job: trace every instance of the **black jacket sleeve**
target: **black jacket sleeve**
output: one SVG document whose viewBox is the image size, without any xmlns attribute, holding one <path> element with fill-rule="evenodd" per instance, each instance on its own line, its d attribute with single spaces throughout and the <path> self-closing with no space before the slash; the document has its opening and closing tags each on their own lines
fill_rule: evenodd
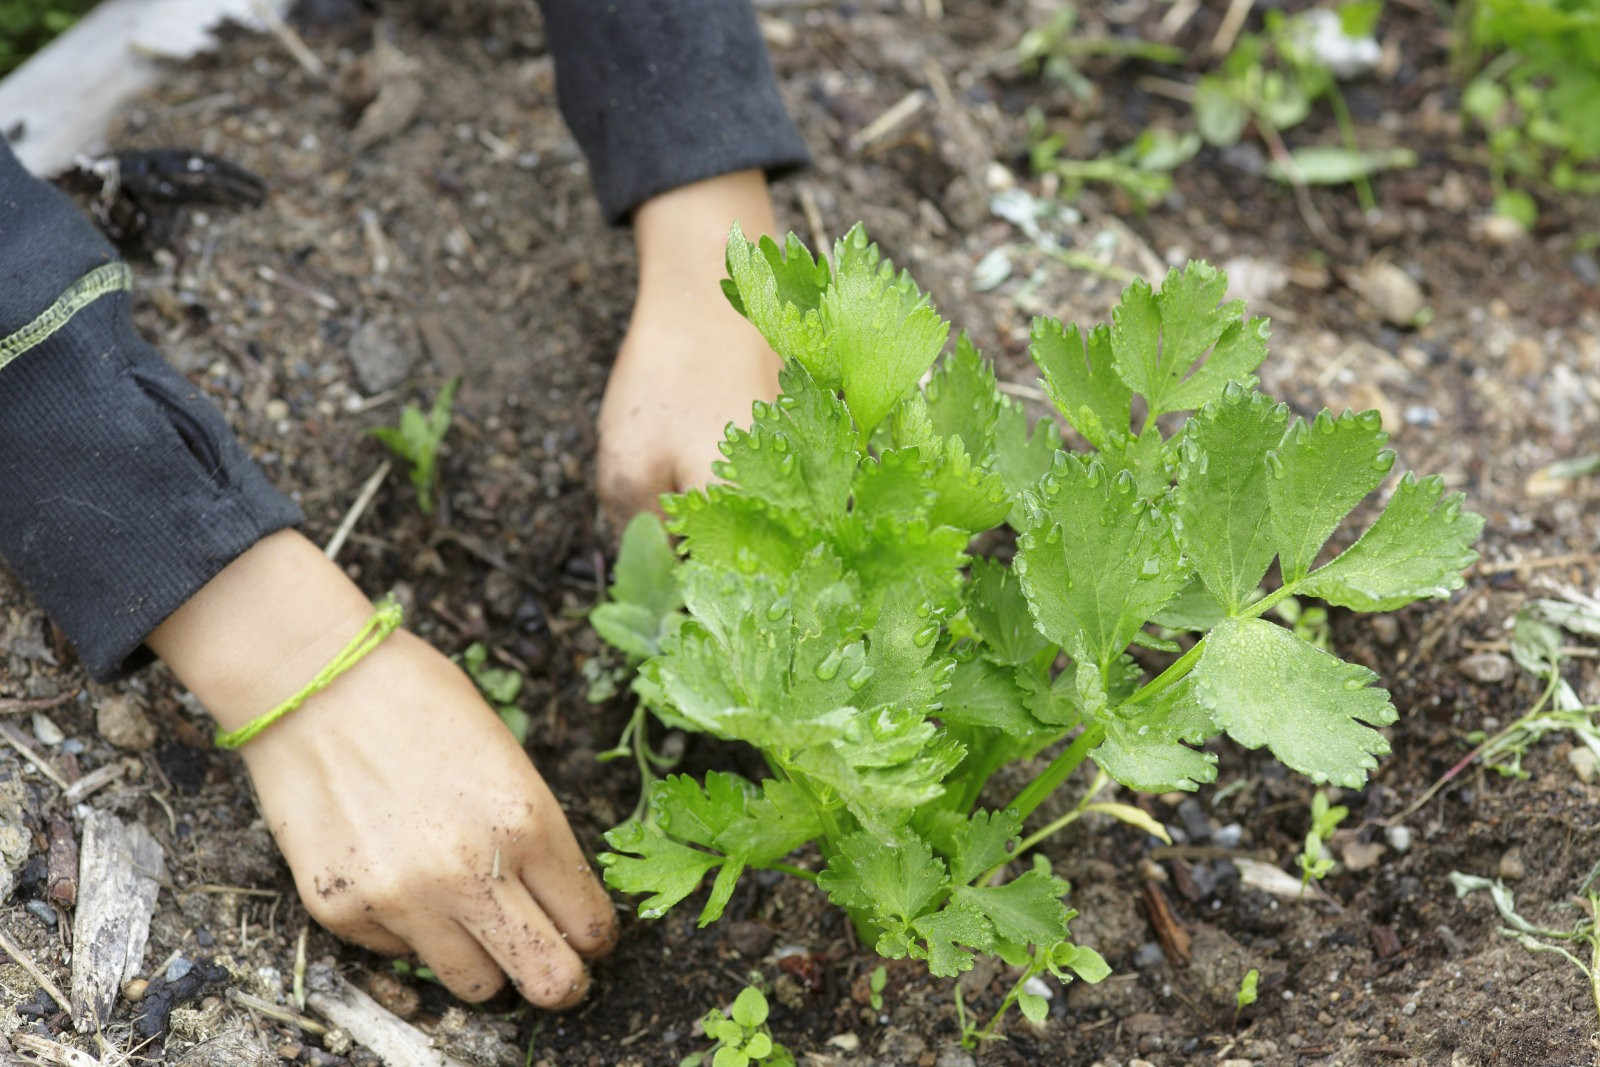
<svg viewBox="0 0 1600 1067">
<path fill-rule="evenodd" d="M 227 564 L 265 535 L 300 521 L 297 507 L 273 488 L 235 440 L 220 412 L 136 334 L 129 319 L 128 272 L 89 221 L 60 192 L 27 174 L 0 138 L 0 556 L 71 640 L 92 675 L 107 679 L 134 664 L 146 635 Z"/>
<path fill-rule="evenodd" d="M 596 194 L 608 219 L 622 222 L 637 205 L 655 194 L 704 178 L 746 169 L 784 170 L 808 162 L 806 147 L 782 103 L 749 0 L 542 0 L 563 116 L 588 159 Z"/>
</svg>

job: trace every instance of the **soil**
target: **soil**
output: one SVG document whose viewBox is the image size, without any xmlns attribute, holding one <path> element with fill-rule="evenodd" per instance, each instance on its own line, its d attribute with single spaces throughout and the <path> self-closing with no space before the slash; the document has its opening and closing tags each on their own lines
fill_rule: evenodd
<svg viewBox="0 0 1600 1067">
<path fill-rule="evenodd" d="M 1389 755 L 1364 791 L 1332 791 L 1351 811 L 1333 849 L 1345 862 L 1312 893 L 1274 897 L 1239 877 L 1245 857 L 1294 872 L 1313 788 L 1260 756 L 1222 744 L 1219 784 L 1190 797 L 1130 798 L 1181 833 L 1170 849 L 1122 825 L 1085 822 L 1044 849 L 1073 887 L 1077 939 L 1098 948 L 1116 971 L 1103 985 L 1056 988 L 1042 1026 L 1014 1019 L 976 1058 L 986 1064 L 1578 1065 L 1597 1062 L 1597 1011 L 1576 968 L 1502 936 L 1486 893 L 1457 899 L 1446 876 L 1456 870 L 1508 879 L 1525 914 L 1557 926 L 1575 922 L 1573 895 L 1600 858 L 1600 782 L 1559 732 L 1531 748 L 1522 779 L 1468 770 L 1413 814 L 1395 819 L 1468 750 L 1467 733 L 1508 723 L 1536 699 L 1535 682 L 1501 661 L 1509 620 L 1530 597 L 1600 587 L 1600 480 L 1539 478 L 1545 464 L 1594 451 L 1600 422 L 1600 210 L 1550 196 L 1531 235 L 1508 234 L 1482 220 L 1492 194 L 1482 143 L 1459 130 L 1445 28 L 1422 0 L 1386 5 L 1381 71 L 1347 89 L 1362 140 L 1416 149 L 1418 165 L 1376 179 L 1377 209 L 1364 214 L 1349 187 L 1309 191 L 1321 237 L 1293 192 L 1262 177 L 1263 148 L 1204 149 L 1151 211 L 1093 186 L 1044 226 L 1099 268 L 1063 266 L 989 204 L 1005 188 L 1048 197 L 1055 183 L 1027 172 L 1027 109 L 1038 108 L 1080 159 L 1115 149 L 1152 123 L 1188 129 L 1187 109 L 1159 82 L 1202 70 L 1226 4 L 1198 7 L 1171 39 L 1191 57 L 1189 71 L 1089 62 L 1090 100 L 1016 69 L 1007 51 L 1057 5 L 1019 0 L 771 0 L 757 5 L 785 95 L 818 161 L 775 187 L 781 219 L 810 240 L 859 220 L 998 364 L 1013 391 L 1044 412 L 1025 351 L 1031 314 L 1103 321 L 1125 277 L 1200 256 L 1227 266 L 1275 330 L 1262 384 L 1302 411 L 1379 408 L 1405 466 L 1442 475 L 1488 518 L 1480 562 L 1456 597 L 1376 618 L 1333 615 L 1333 648 L 1381 674 L 1401 712 Z M 448 653 L 480 640 L 524 675 L 531 748 L 588 848 L 633 805 L 637 782 L 626 763 L 601 763 L 629 708 L 584 700 L 590 679 L 616 673 L 583 618 L 601 594 L 611 541 L 595 521 L 593 417 L 632 303 L 632 242 L 598 215 L 580 155 L 560 121 L 535 4 L 389 5 L 383 23 L 353 2 L 313 4 L 300 32 L 330 73 L 319 83 L 273 38 L 233 34 L 217 54 L 183 67 L 121 118 L 117 147 L 198 147 L 254 171 L 271 191 L 258 209 L 192 209 L 138 263 L 139 325 L 219 403 L 268 474 L 305 506 L 307 535 L 325 542 L 385 455 L 366 431 L 463 376 L 431 519 L 397 472 L 361 518 L 339 558 L 369 592 L 400 588 L 417 630 Z M 86 804 L 144 824 L 165 849 L 171 882 L 159 894 L 143 976 L 156 978 L 173 958 L 222 965 L 228 977 L 190 991 L 153 1042 L 135 1036 L 139 1007 L 121 999 L 105 1040 L 137 1062 L 176 1062 L 206 1037 L 242 1042 L 232 1062 L 376 1063 L 225 999 L 229 988 L 283 1002 L 299 937 L 471 1064 L 669 1065 L 705 1045 L 693 1023 L 757 976 L 773 993 L 772 1031 L 806 1064 L 965 1065 L 951 984 L 891 962 L 881 1009 L 870 1007 L 865 978 L 878 963 L 816 893 L 794 879 L 747 877 L 720 925 L 697 931 L 689 907 L 655 923 L 632 920 L 582 1008 L 546 1016 L 504 999 L 468 1012 L 428 982 L 394 982 L 388 961 L 342 945 L 310 923 L 255 808 L 239 762 L 210 749 L 205 716 L 159 666 L 110 688 L 91 687 L 45 619 L 14 584 L 0 579 L 0 700 L 69 694 L 27 738 L 67 781 L 123 760 L 125 774 L 75 807 L 11 747 L 0 749 L 0 786 L 33 837 L 0 924 L 56 983 L 66 985 L 70 918 L 55 876 Z M 18 965 L 0 964 L 5 1034 L 21 1027 L 90 1049 Z M 1390 262 L 1419 284 L 1430 314 L 1421 328 L 1389 324 L 1354 288 L 1372 261 Z M 1159 36 L 1168 4 L 1082 5 L 1087 32 Z M 354 133 L 381 67 L 419 85 L 378 140 Z M 1011 984 L 1005 972 L 984 968 L 961 981 L 967 1008 L 986 1018 Z M 1593 643 L 1569 660 L 1565 675 L 1586 704 L 1600 703 Z M 917 89 L 926 102 L 899 125 L 863 144 L 859 132 Z M 1248 968 L 1262 974 L 1257 1003 L 1236 1012 L 1234 994 Z M 1286 135 L 1292 145 L 1333 139 L 1322 117 Z M 411 61 L 396 68 L 374 54 L 380 39 Z M 735 757 L 690 743 L 699 766 Z"/>
</svg>

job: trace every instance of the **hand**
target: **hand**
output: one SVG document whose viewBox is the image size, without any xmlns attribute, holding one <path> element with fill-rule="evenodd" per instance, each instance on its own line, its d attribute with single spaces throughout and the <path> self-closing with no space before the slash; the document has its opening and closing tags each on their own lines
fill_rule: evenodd
<svg viewBox="0 0 1600 1067">
<path fill-rule="evenodd" d="M 510 979 L 524 998 L 544 1008 L 564 1008 L 581 1001 L 589 982 L 580 956 L 604 955 L 616 942 L 616 918 L 551 793 L 515 740 L 460 670 L 424 642 L 401 629 L 323 691 L 241 748 L 265 818 L 291 868 L 307 912 L 338 936 L 389 955 L 418 954 L 452 993 L 466 1001 L 484 1001 Z M 364 595 L 303 536 L 288 531 L 268 537 L 229 566 L 150 636 L 149 641 L 226 729 L 236 728 L 295 692 L 340 650 L 374 610 Z"/>
<path fill-rule="evenodd" d="M 658 495 L 708 483 L 727 423 L 749 423 L 753 401 L 777 396 L 780 361 L 757 331 L 728 304 L 720 289 L 727 235 L 736 220 L 751 239 L 777 230 L 763 175 L 757 170 L 700 181 L 650 199 L 635 212 L 634 227 L 640 262 L 640 282 L 634 312 L 603 398 L 599 417 L 598 492 L 604 513 L 619 529 L 634 513 L 657 509 Z"/>
</svg>

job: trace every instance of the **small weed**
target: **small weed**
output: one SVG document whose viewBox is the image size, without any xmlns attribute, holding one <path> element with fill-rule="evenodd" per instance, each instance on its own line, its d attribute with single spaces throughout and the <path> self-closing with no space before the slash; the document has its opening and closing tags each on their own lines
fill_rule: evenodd
<svg viewBox="0 0 1600 1067">
<path fill-rule="evenodd" d="M 1569 903 L 1564 906 L 1578 908 L 1581 913 L 1571 927 L 1566 929 L 1538 926 L 1516 912 L 1513 892 L 1500 881 L 1452 871 L 1448 877 L 1459 899 L 1479 890 L 1488 890 L 1504 924 L 1498 932 L 1517 941 L 1531 951 L 1557 954 L 1579 969 L 1588 981 L 1596 1012 L 1600 1016 L 1600 931 L 1597 927 L 1597 919 L 1600 915 L 1600 890 L 1595 889 L 1600 873 L 1600 865 L 1596 865 L 1575 892 L 1579 903 Z M 1587 946 L 1588 963 L 1564 947 L 1564 943 Z"/>
<path fill-rule="evenodd" d="M 773 1040 L 766 1024 L 769 1008 L 765 995 L 755 985 L 749 985 L 737 995 L 728 1013 L 713 1009 L 699 1022 L 706 1036 L 716 1042 L 709 1051 L 694 1053 L 680 1060 L 680 1067 L 749 1067 L 753 1062 L 767 1067 L 794 1067 L 796 1061 L 787 1048 Z"/>
<path fill-rule="evenodd" d="M 438 395 L 430 412 L 425 415 L 416 405 L 408 404 L 403 408 L 398 426 L 373 428 L 368 432 L 378 439 L 393 453 L 410 464 L 410 477 L 418 495 L 419 506 L 424 514 L 431 515 L 434 507 L 433 495 L 436 478 L 436 460 L 438 449 L 451 424 L 453 402 L 461 380 L 455 377 L 445 385 Z"/>
<path fill-rule="evenodd" d="M 1311 821 L 1298 862 L 1302 872 L 1302 884 L 1323 878 L 1334 869 L 1335 863 L 1326 846 L 1326 841 L 1349 813 L 1349 809 L 1342 805 L 1331 805 L 1325 791 L 1318 791 L 1313 797 L 1310 809 Z"/>
<path fill-rule="evenodd" d="M 885 966 L 879 965 L 871 973 L 869 980 L 869 1003 L 874 1011 L 882 1011 L 884 1004 L 883 994 L 887 981 L 887 971 Z"/>
<path fill-rule="evenodd" d="M 1140 59 L 1158 63 L 1175 64 L 1183 62 L 1184 53 L 1178 48 L 1133 37 L 1097 37 L 1077 33 L 1077 10 L 1075 4 L 1063 4 L 1049 22 L 1024 33 L 1016 48 L 1016 59 L 1024 71 L 1041 74 L 1046 78 L 1064 85 L 1076 98 L 1085 99 L 1093 95 L 1093 83 L 1078 70 L 1078 64 L 1089 58 Z"/>
<path fill-rule="evenodd" d="M 502 720 L 520 744 L 525 744 L 530 728 L 529 715 L 514 703 L 524 683 L 523 675 L 509 668 L 489 666 L 488 661 L 488 650 L 482 643 L 474 642 L 462 653 L 461 664 L 486 698 L 493 705 Z"/>
<path fill-rule="evenodd" d="M 1243 977 L 1236 993 L 1236 1016 L 1246 1008 L 1255 1003 L 1258 997 L 1259 971 L 1255 968 L 1251 968 Z"/>
</svg>

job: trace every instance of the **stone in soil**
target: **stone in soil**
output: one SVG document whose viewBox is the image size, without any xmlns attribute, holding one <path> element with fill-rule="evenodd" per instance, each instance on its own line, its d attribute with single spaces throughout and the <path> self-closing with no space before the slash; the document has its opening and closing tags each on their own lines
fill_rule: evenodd
<svg viewBox="0 0 1600 1067">
<path fill-rule="evenodd" d="M 151 748 L 157 738 L 157 731 L 134 696 L 126 693 L 113 693 L 101 697 L 96 712 L 96 728 L 101 737 L 114 746 L 131 751 L 143 751 Z"/>
<path fill-rule="evenodd" d="M 356 331 L 349 344 L 349 357 L 359 386 L 364 394 L 371 395 L 395 388 L 404 381 L 419 357 L 420 349 L 416 334 L 410 323 L 393 316 L 381 316 L 364 322 Z"/>
</svg>

